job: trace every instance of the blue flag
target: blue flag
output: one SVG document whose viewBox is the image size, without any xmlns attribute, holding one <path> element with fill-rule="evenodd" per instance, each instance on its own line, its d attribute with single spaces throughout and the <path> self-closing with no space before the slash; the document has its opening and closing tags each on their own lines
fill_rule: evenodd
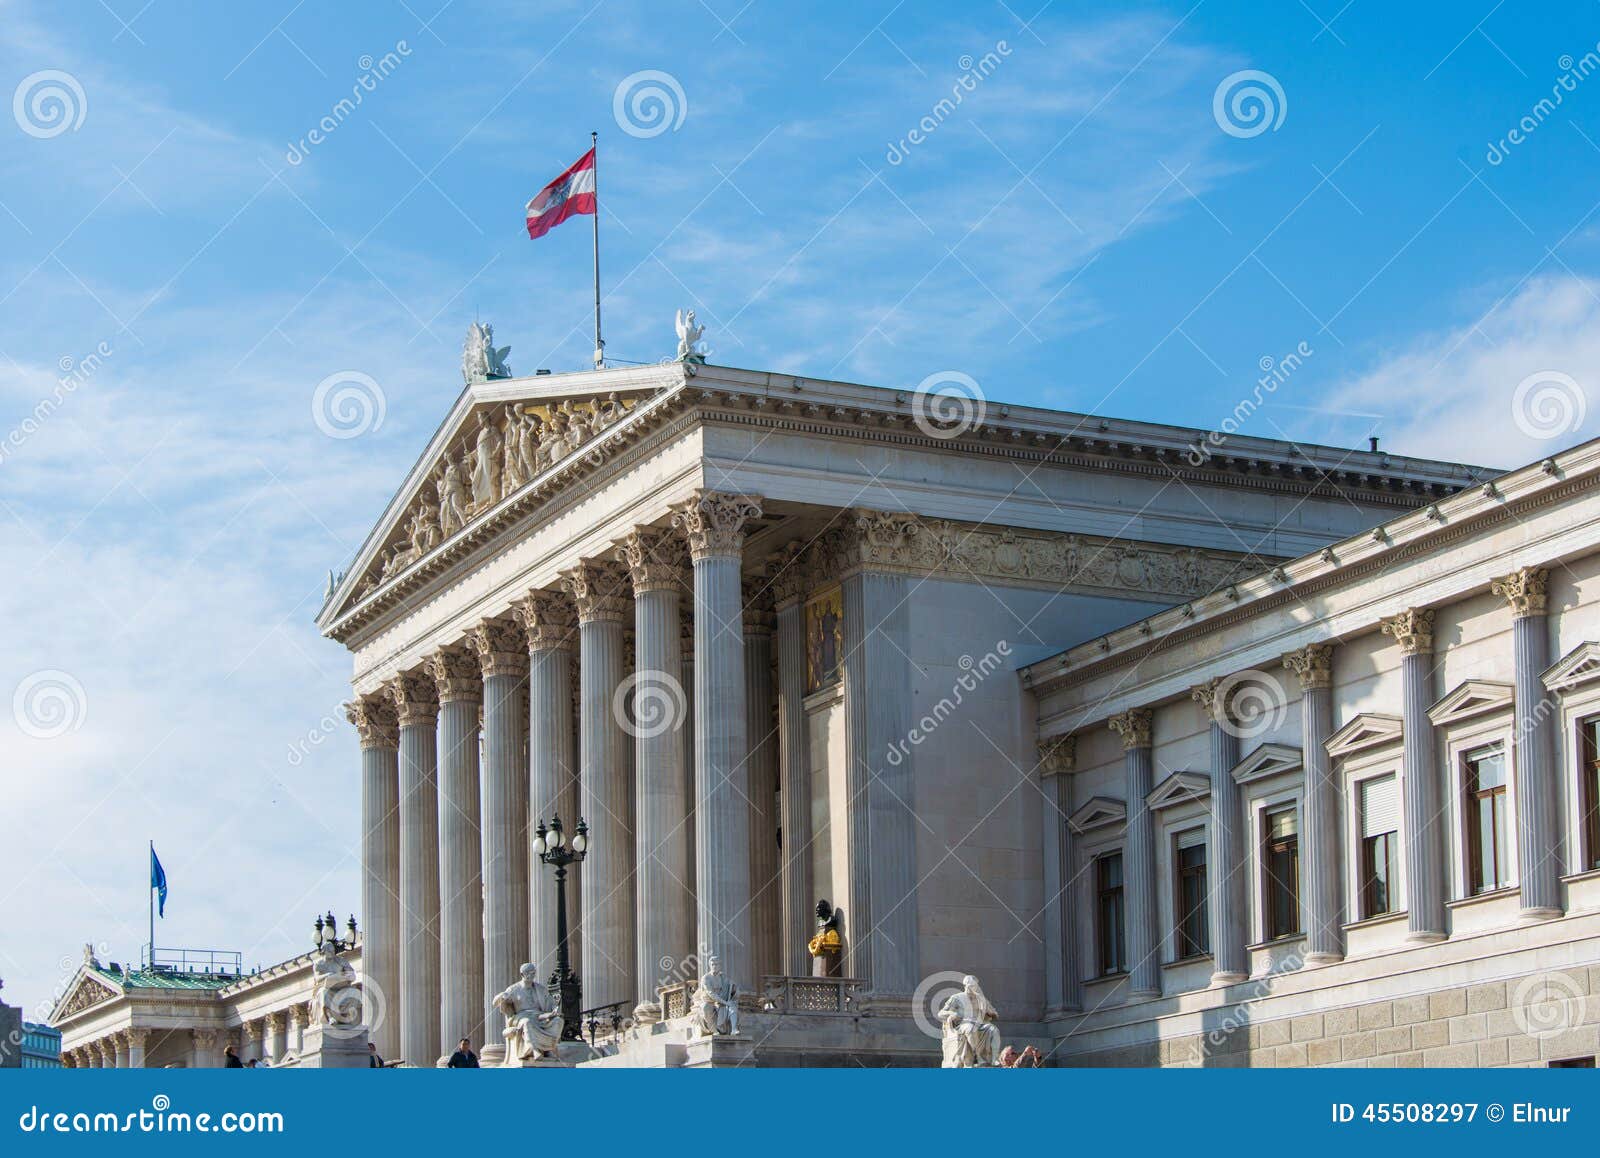
<svg viewBox="0 0 1600 1158">
<path fill-rule="evenodd" d="M 158 891 L 158 911 L 164 919 L 164 908 L 168 892 L 167 880 L 165 872 L 152 846 L 151 851 L 151 874 L 150 887 Z"/>
</svg>

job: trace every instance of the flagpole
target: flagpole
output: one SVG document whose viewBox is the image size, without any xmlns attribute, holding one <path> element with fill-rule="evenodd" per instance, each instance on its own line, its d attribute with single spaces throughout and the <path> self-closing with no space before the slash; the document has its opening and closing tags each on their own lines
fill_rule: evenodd
<svg viewBox="0 0 1600 1158">
<path fill-rule="evenodd" d="M 591 136 L 594 155 L 595 211 L 593 215 L 593 258 L 594 280 L 595 338 L 594 363 L 596 371 L 604 367 L 603 350 L 604 346 L 601 328 L 601 305 L 598 234 L 599 209 L 598 200 L 598 155 L 597 132 L 592 131 Z"/>
<path fill-rule="evenodd" d="M 147 882 L 147 899 L 149 907 L 149 924 L 150 934 L 148 967 L 154 968 L 154 894 L 153 881 L 149 874 L 154 863 L 153 838 L 149 842 L 149 859 L 146 866 Z"/>
</svg>

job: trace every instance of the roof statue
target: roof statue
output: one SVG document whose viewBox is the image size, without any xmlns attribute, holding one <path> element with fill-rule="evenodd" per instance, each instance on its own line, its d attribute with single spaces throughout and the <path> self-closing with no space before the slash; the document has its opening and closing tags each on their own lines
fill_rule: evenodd
<svg viewBox="0 0 1600 1158">
<path fill-rule="evenodd" d="M 700 349 L 700 342 L 705 332 L 705 326 L 696 324 L 695 311 L 691 309 L 686 312 L 682 310 L 677 311 L 675 318 L 675 327 L 679 340 L 677 360 L 684 363 L 705 364 L 705 355 Z"/>
<path fill-rule="evenodd" d="M 467 384 L 512 377 L 512 372 L 505 360 L 510 350 L 509 346 L 495 349 L 491 324 L 474 321 L 469 327 L 463 350 L 462 363 L 463 378 Z"/>
</svg>

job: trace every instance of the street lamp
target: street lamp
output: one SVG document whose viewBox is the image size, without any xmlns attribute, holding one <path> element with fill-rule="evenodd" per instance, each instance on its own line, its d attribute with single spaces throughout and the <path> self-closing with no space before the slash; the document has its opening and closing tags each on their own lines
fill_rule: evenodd
<svg viewBox="0 0 1600 1158">
<path fill-rule="evenodd" d="M 357 941 L 358 931 L 353 913 L 346 924 L 347 936 L 342 939 L 338 936 L 338 927 L 336 919 L 330 909 L 326 917 L 319 915 L 314 922 L 314 944 L 319 950 L 324 943 L 330 943 L 337 954 L 354 948 Z"/>
<path fill-rule="evenodd" d="M 588 828 L 581 816 L 570 844 L 563 830 L 559 816 L 554 815 L 547 826 L 542 820 L 537 826 L 531 847 L 542 862 L 554 867 L 557 896 L 557 963 L 550 983 L 557 993 L 563 1021 L 562 1040 L 581 1041 L 581 982 L 570 966 L 565 886 L 568 865 L 584 860 L 588 846 Z"/>
</svg>

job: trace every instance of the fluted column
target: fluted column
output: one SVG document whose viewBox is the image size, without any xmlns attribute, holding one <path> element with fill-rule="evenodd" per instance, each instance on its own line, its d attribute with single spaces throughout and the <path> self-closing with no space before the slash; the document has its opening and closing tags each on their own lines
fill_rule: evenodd
<svg viewBox="0 0 1600 1158">
<path fill-rule="evenodd" d="M 1515 726 L 1513 767 L 1517 778 L 1518 872 L 1523 915 L 1534 919 L 1562 915 L 1561 881 L 1562 857 L 1560 774 L 1555 756 L 1554 729 L 1558 715 L 1540 677 L 1551 662 L 1547 614 L 1547 569 L 1525 567 L 1492 583 L 1492 590 L 1508 600 L 1513 616 Z"/>
<path fill-rule="evenodd" d="M 431 1066 L 439 1056 L 441 990 L 439 908 L 440 899 L 437 752 L 438 695 L 430 677 L 419 671 L 396 676 L 386 685 L 395 704 L 399 727 L 400 829 L 400 900 L 402 923 L 399 1000 L 402 1006 L 400 1054 L 410 1065 Z"/>
<path fill-rule="evenodd" d="M 1076 922 L 1071 900 L 1074 861 L 1073 833 L 1066 822 L 1072 811 L 1071 773 L 1075 770 L 1076 736 L 1068 735 L 1041 741 L 1039 748 L 1041 839 L 1044 893 L 1042 914 L 1045 973 L 1045 1020 L 1049 1020 L 1083 1008 L 1076 937 Z"/>
<path fill-rule="evenodd" d="M 134 1069 L 143 1069 L 146 1065 L 146 1048 L 149 1030 L 143 1028 L 133 1027 L 123 1032 L 127 1042 L 127 1067 Z"/>
<path fill-rule="evenodd" d="M 1409 940 L 1424 942 L 1445 938 L 1445 847 L 1441 781 L 1436 761 L 1435 734 L 1427 712 L 1433 701 L 1433 610 L 1413 608 L 1381 621 L 1381 632 L 1394 637 L 1402 652 L 1404 804 L 1407 833 L 1406 849 Z"/>
<path fill-rule="evenodd" d="M 112 1064 L 114 1068 L 123 1069 L 128 1068 L 128 1047 L 125 1035 L 121 1032 L 112 1034 L 110 1046 L 113 1059 Z"/>
<path fill-rule="evenodd" d="M 262 1048 L 263 1060 L 270 1065 L 275 1065 L 283 1058 L 286 1045 L 286 1025 L 284 1012 L 274 1011 L 266 1014 L 263 1020 L 262 1039 Z"/>
<path fill-rule="evenodd" d="M 688 538 L 694 574 L 694 713 L 696 745 L 696 823 L 697 952 L 703 963 L 718 957 L 722 973 L 744 990 L 756 985 L 750 915 L 749 804 L 748 747 L 741 596 L 742 555 L 746 523 L 760 515 L 759 502 L 752 497 L 702 491 L 674 511 L 674 522 Z"/>
<path fill-rule="evenodd" d="M 1325 744 L 1333 731 L 1332 672 L 1333 644 L 1316 642 L 1283 656 L 1284 666 L 1295 674 L 1301 687 L 1302 760 L 1304 780 L 1304 831 L 1302 837 L 1302 905 L 1306 930 L 1306 962 L 1315 964 L 1339 961 L 1345 956 L 1343 926 L 1347 909 L 1344 894 L 1344 840 L 1341 813 L 1342 794 Z"/>
<path fill-rule="evenodd" d="M 480 621 L 468 634 L 467 643 L 477 656 L 483 680 L 483 739 L 480 783 L 483 932 L 483 1003 L 486 1028 L 504 1024 L 488 1003 L 517 979 L 520 966 L 529 960 L 529 864 L 530 846 L 527 753 L 527 682 L 528 658 L 525 639 L 514 620 L 490 618 Z M 490 1033 L 481 1051 L 484 1061 L 503 1060 L 504 1047 L 497 1033 Z"/>
<path fill-rule="evenodd" d="M 1126 820 L 1124 862 L 1127 952 L 1129 963 L 1128 995 L 1129 999 L 1160 996 L 1154 830 L 1153 818 L 1146 799 L 1153 786 L 1152 711 L 1135 707 L 1110 718 L 1109 725 L 1122 738 L 1125 754 L 1125 794 Z"/>
<path fill-rule="evenodd" d="M 563 594 L 535 589 L 518 604 L 516 615 L 527 635 L 530 668 L 528 677 L 530 724 L 531 816 L 535 823 L 559 816 L 570 831 L 578 816 L 578 767 L 574 745 L 572 669 L 577 627 L 575 608 Z M 542 977 L 550 975 L 555 967 L 557 948 L 557 904 L 552 871 L 536 861 L 529 862 L 533 873 L 531 897 L 531 957 Z M 577 901 L 577 892 L 569 880 L 569 903 Z M 569 921 L 569 950 L 577 939 Z"/>
<path fill-rule="evenodd" d="M 804 575 L 797 543 L 772 559 L 778 674 L 778 727 L 781 837 L 781 936 L 783 969 L 791 976 L 807 976 L 812 969 L 807 943 L 812 934 L 812 915 L 816 899 L 812 868 L 812 802 L 808 726 L 803 705 L 806 682 L 804 622 Z"/>
<path fill-rule="evenodd" d="M 191 1029 L 191 1053 L 194 1068 L 218 1068 L 223 1064 L 219 1055 L 221 1048 L 219 1031 L 212 1029 Z"/>
<path fill-rule="evenodd" d="M 581 923 L 585 947 L 584 1000 L 589 1007 L 638 1000 L 634 927 L 634 820 L 629 805 L 627 737 L 617 701 L 624 668 L 623 624 L 628 610 L 628 577 L 621 565 L 607 561 L 587 561 L 561 576 L 578 612 L 580 657 L 580 811 L 591 830 L 581 886 Z"/>
<path fill-rule="evenodd" d="M 773 634 L 775 619 L 770 581 L 758 573 L 743 584 L 746 709 L 750 805 L 751 923 L 753 967 L 755 979 L 783 973 L 780 937 L 782 897 L 779 869 L 777 800 L 778 782 L 778 741 L 773 680 Z"/>
<path fill-rule="evenodd" d="M 448 647 L 435 652 L 428 661 L 441 703 L 439 728 L 440 812 L 441 971 L 443 979 L 441 1013 L 441 1048 L 447 1057 L 454 1042 L 464 1035 L 480 1048 L 485 1039 L 485 995 L 482 854 L 480 831 L 480 716 L 484 688 L 476 653 L 465 647 Z"/>
<path fill-rule="evenodd" d="M 1191 690 L 1192 697 L 1202 705 L 1209 723 L 1210 759 L 1210 787 L 1209 909 L 1209 937 L 1213 963 L 1212 986 L 1228 985 L 1247 979 L 1249 973 L 1246 883 L 1248 871 L 1243 832 L 1244 821 L 1240 790 L 1230 773 L 1239 760 L 1240 747 L 1236 722 L 1230 712 L 1228 680 L 1221 676 Z"/>
<path fill-rule="evenodd" d="M 690 896 L 699 896 L 696 884 L 696 828 L 695 823 L 696 783 L 694 628 L 692 579 L 691 571 L 689 592 L 680 602 L 680 651 L 685 702 L 685 721 L 680 731 L 681 743 L 681 768 L 683 779 L 683 794 L 686 806 L 684 830 L 688 852 L 685 878 Z"/>
<path fill-rule="evenodd" d="M 362 774 L 361 898 L 363 939 L 362 984 L 380 995 L 376 1007 L 383 1012 L 368 1023 L 369 1037 L 385 1058 L 399 1056 L 401 1012 L 398 1004 L 401 944 L 400 875 L 400 817 L 398 771 L 398 725 L 392 704 L 386 697 L 368 696 L 345 705 L 347 718 L 356 727 L 360 741 Z"/>
<path fill-rule="evenodd" d="M 688 864 L 691 853 L 686 826 L 688 803 L 684 793 L 682 730 L 687 712 L 680 639 L 681 596 L 688 586 L 687 560 L 681 539 L 664 529 L 644 526 L 628 536 L 619 554 L 632 579 L 635 614 L 635 668 L 627 727 L 634 739 L 636 790 L 636 976 L 638 983 L 636 1017 L 643 1022 L 656 1021 L 661 1011 L 655 988 L 678 977 L 694 950 L 694 895 L 688 884 Z"/>
</svg>

